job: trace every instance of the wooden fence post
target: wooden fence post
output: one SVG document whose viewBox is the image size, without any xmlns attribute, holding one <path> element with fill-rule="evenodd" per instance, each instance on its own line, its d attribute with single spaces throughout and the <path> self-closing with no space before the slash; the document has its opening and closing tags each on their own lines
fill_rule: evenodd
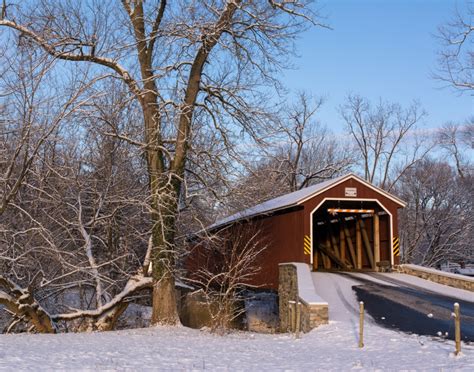
<svg viewBox="0 0 474 372">
<path fill-rule="evenodd" d="M 295 302 L 290 300 L 289 303 L 289 312 L 288 327 L 290 332 L 292 332 L 296 329 L 294 329 L 295 319 L 295 310 L 293 305 Z"/>
<path fill-rule="evenodd" d="M 454 303 L 454 312 L 455 332 L 455 355 L 459 355 L 461 352 L 461 337 L 460 316 L 460 307 L 459 303 Z"/>
<path fill-rule="evenodd" d="M 298 299 L 295 304 L 296 314 L 296 321 L 295 328 L 296 338 L 299 338 L 300 331 L 300 327 L 301 311 L 300 306 L 301 304 Z"/>
<path fill-rule="evenodd" d="M 360 348 L 364 347 L 363 338 L 364 318 L 364 302 L 361 301 L 359 304 L 359 346 L 358 344 L 359 348 Z"/>
</svg>

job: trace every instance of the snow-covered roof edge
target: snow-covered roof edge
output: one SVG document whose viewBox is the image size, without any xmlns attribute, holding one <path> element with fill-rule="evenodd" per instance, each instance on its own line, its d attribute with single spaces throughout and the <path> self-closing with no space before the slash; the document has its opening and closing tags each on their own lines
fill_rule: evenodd
<svg viewBox="0 0 474 372">
<path fill-rule="evenodd" d="M 406 206 L 405 202 L 393 195 L 380 188 L 375 186 L 353 173 L 351 173 L 338 177 L 292 192 L 264 202 L 224 218 L 207 227 L 206 231 L 232 223 L 262 215 L 270 214 L 275 212 L 297 206 L 325 191 L 351 178 L 355 179 L 366 186 L 383 195 L 402 207 Z"/>
</svg>

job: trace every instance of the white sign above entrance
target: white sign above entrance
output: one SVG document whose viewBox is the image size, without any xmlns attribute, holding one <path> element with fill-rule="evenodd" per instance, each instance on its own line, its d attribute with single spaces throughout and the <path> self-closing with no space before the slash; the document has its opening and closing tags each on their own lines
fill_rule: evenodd
<svg viewBox="0 0 474 372">
<path fill-rule="evenodd" d="M 357 197 L 357 188 L 353 187 L 346 187 L 345 190 L 345 196 L 348 197 Z"/>
</svg>

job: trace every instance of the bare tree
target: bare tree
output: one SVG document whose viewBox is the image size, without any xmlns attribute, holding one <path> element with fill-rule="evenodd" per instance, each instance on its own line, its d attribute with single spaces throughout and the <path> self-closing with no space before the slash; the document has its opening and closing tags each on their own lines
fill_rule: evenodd
<svg viewBox="0 0 474 372">
<path fill-rule="evenodd" d="M 288 104 L 282 104 L 279 112 L 273 114 L 271 120 L 272 126 L 264 140 L 259 143 L 252 154 L 242 166 L 243 172 L 236 177 L 238 181 L 233 184 L 227 197 L 223 198 L 224 214 L 234 213 L 238 211 L 269 199 L 310 186 L 314 184 L 337 176 L 348 171 L 355 162 L 353 155 L 353 147 L 347 140 L 333 134 L 321 123 L 316 119 L 323 102 L 322 98 L 313 98 L 309 93 L 301 92 L 296 98 L 295 102 Z"/>
<path fill-rule="evenodd" d="M 405 110 L 398 104 L 385 103 L 381 101 L 374 108 L 367 99 L 357 95 L 349 95 L 346 104 L 340 107 L 340 113 L 346 124 L 347 129 L 355 142 L 357 150 L 360 154 L 361 166 L 365 179 L 372 183 L 376 183 L 381 187 L 389 191 L 391 190 L 401 175 L 426 155 L 432 146 L 420 143 L 416 137 L 414 131 L 417 125 L 426 114 L 416 102 Z"/>
<path fill-rule="evenodd" d="M 244 290 L 254 288 L 253 279 L 260 271 L 259 259 L 266 248 L 262 240 L 260 231 L 239 225 L 234 225 L 211 235 L 205 233 L 197 238 L 201 241 L 189 253 L 194 257 L 200 257 L 199 267 L 193 270 L 190 282 L 204 293 L 206 302 L 211 316 L 211 330 L 221 332 L 230 329 L 233 321 L 243 314 L 244 310 L 242 303 L 244 299 Z"/>
<path fill-rule="evenodd" d="M 445 162 L 431 159 L 425 159 L 410 169 L 402 176 L 397 190 L 401 197 L 408 201 L 407 207 L 402 211 L 400 220 L 401 230 L 403 262 L 416 263 L 427 266 L 436 267 L 446 260 L 462 261 L 472 259 L 473 253 L 471 244 L 474 232 L 473 217 L 473 189 L 472 176 L 468 175 L 462 177 L 456 172 L 456 168 Z"/>
<path fill-rule="evenodd" d="M 31 328 L 43 333 L 51 333 L 55 331 L 54 323 L 52 322 L 48 313 L 35 299 L 29 288 L 21 288 L 12 281 L 0 275 L 0 305 L 3 305 L 13 316 L 12 320 L 5 330 L 7 332 L 11 331 L 18 323 L 23 322 L 31 324 Z"/>
<path fill-rule="evenodd" d="M 68 119 L 76 109 L 86 103 L 88 99 L 80 98 L 87 86 L 78 82 L 70 81 L 69 89 L 65 90 L 61 95 L 64 100 L 63 106 L 55 107 L 51 103 L 52 94 L 46 95 L 41 86 L 45 80 L 53 78 L 50 73 L 55 61 L 48 57 L 26 53 L 16 57 L 5 58 L 2 74 L 1 110 L 0 129 L 0 186 L 1 190 L 0 205 L 0 215 L 4 212 L 10 203 L 14 201 L 42 147 L 48 139 L 58 128 L 60 124 Z M 46 115 L 40 115 L 39 106 L 45 103 L 51 104 Z"/>
<path fill-rule="evenodd" d="M 471 1 L 467 1 L 457 9 L 450 22 L 440 27 L 438 31 L 438 36 L 441 41 L 443 49 L 438 53 L 439 57 L 439 73 L 435 74 L 435 78 L 440 79 L 461 92 L 465 91 L 472 92 L 474 89 L 474 51 L 472 48 L 474 37 L 474 26 L 473 22 L 474 12 L 474 6 Z"/>
<path fill-rule="evenodd" d="M 289 191 L 295 191 L 316 183 L 329 179 L 341 174 L 349 169 L 353 162 L 352 152 L 348 143 L 333 136 L 324 125 L 319 122 L 316 117 L 323 103 L 323 98 L 314 99 L 307 93 L 302 92 L 298 94 L 296 102 L 286 108 L 281 129 L 283 133 L 282 139 L 283 143 L 276 151 L 275 158 L 281 165 L 276 171 L 285 179 L 288 185 Z"/>
<path fill-rule="evenodd" d="M 465 179 L 468 174 L 472 174 L 473 169 L 472 158 L 474 147 L 474 117 L 469 122 L 463 125 L 448 123 L 443 126 L 438 135 L 438 141 L 440 145 L 448 154 L 453 160 L 458 174 L 461 179 Z"/>
<path fill-rule="evenodd" d="M 96 80 L 82 82 L 82 75 L 71 77 L 61 76 L 61 80 L 55 88 L 49 87 L 45 89 L 45 81 L 51 82 L 58 78 L 54 73 L 55 60 L 44 53 L 29 50 L 30 45 L 22 40 L 19 54 L 14 56 L 3 55 L 3 69 L 0 81 L 2 112 L 0 172 L 1 192 L 0 217 L 0 265 L 2 273 L 0 284 L 0 301 L 13 316 L 12 321 L 6 330 L 10 330 L 20 323 L 31 324 L 33 328 L 40 332 L 53 332 L 56 328 L 47 310 L 36 298 L 36 288 L 44 285 L 47 280 L 41 267 L 44 263 L 48 267 L 50 272 L 55 270 L 61 248 L 53 249 L 54 244 L 51 240 L 53 228 L 47 229 L 37 217 L 47 211 L 35 208 L 41 203 L 32 203 L 31 197 L 37 190 L 41 190 L 33 199 L 43 200 L 49 196 L 47 186 L 37 177 L 40 172 L 43 176 L 51 160 L 45 154 L 51 155 L 50 148 L 65 124 L 73 119 L 77 111 L 92 101 L 93 97 L 85 93 Z M 41 241 L 47 246 L 36 245 Z M 91 265 L 95 261 L 91 255 Z M 97 281 L 99 288 L 101 283 Z"/>
<path fill-rule="evenodd" d="M 2 227 L 2 253 L 0 260 L 10 278 L 4 278 L 2 302 L 13 315 L 10 331 L 20 322 L 31 323 L 37 332 L 50 332 L 60 328 L 60 322 L 69 329 L 112 329 L 118 318 L 127 307 L 129 298 L 141 290 L 152 287 L 152 280 L 148 272 L 151 244 L 146 244 L 150 231 L 150 226 L 147 222 L 147 203 L 139 202 L 146 193 L 146 183 L 137 182 L 133 168 L 126 162 L 117 161 L 126 154 L 127 146 L 116 146 L 114 154 L 118 165 L 111 166 L 112 159 L 98 156 L 111 145 L 106 141 L 93 141 L 91 137 L 87 148 L 81 147 L 75 151 L 73 147 L 55 143 L 35 164 L 18 200 L 12 203 Z M 103 183 L 101 176 L 104 168 L 112 170 Z M 120 223 L 124 216 L 131 219 L 133 223 Z M 86 301 L 78 301 L 83 291 L 86 295 Z M 35 321 L 34 315 L 44 322 Z M 23 306 L 26 298 L 29 306 Z M 67 135 L 63 140 L 72 140 Z M 41 326 L 49 323 L 51 327 Z"/>
<path fill-rule="evenodd" d="M 198 115 L 206 115 L 211 126 L 225 140 L 229 133 L 243 131 L 251 138 L 260 134 L 254 124 L 261 111 L 249 103 L 257 101 L 258 94 L 255 87 L 262 83 L 274 83 L 273 75 L 282 65 L 294 36 L 314 16 L 305 1 L 275 1 L 261 2 L 234 0 L 220 1 L 180 1 L 170 4 L 165 0 L 157 1 L 123 0 L 121 7 L 109 2 L 43 1 L 39 4 L 35 1 L 12 5 L 4 2 L 0 25 L 16 32 L 18 39 L 27 40 L 50 55 L 54 59 L 66 62 L 61 67 L 81 70 L 85 65 L 93 75 L 106 73 L 126 86 L 129 99 L 136 104 L 142 130 L 132 135 L 126 129 L 113 135 L 138 147 L 144 152 L 149 190 L 147 198 L 152 226 L 152 250 L 151 257 L 154 282 L 153 322 L 175 324 L 178 320 L 174 290 L 175 282 L 176 223 L 186 176 L 186 166 L 194 133 L 194 118 Z"/>
</svg>

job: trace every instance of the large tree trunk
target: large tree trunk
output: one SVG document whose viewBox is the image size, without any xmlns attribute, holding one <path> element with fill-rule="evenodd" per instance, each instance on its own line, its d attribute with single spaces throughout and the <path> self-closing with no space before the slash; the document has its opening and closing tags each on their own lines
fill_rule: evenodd
<svg viewBox="0 0 474 372">
<path fill-rule="evenodd" d="M 171 272 L 167 272 L 158 280 L 154 282 L 153 289 L 153 301 L 152 324 L 163 324 L 174 325 L 179 324 L 179 318 L 176 301 L 175 280 Z"/>
<path fill-rule="evenodd" d="M 158 212 L 154 219 L 155 224 L 153 230 L 154 251 L 153 258 L 153 277 L 155 281 L 153 295 L 153 307 L 152 324 L 176 324 L 179 320 L 176 303 L 175 284 L 175 256 L 177 251 L 175 245 L 175 224 L 178 213 L 178 204 L 182 182 L 185 176 L 185 168 L 190 140 L 191 125 L 193 117 L 194 108 L 199 91 L 204 66 L 211 51 L 216 45 L 224 30 L 229 27 L 240 0 L 227 3 L 212 31 L 202 36 L 202 43 L 192 63 L 179 119 L 178 128 L 175 144 L 175 153 L 170 165 L 168 174 L 158 172 L 163 169 L 163 152 L 157 148 L 157 163 L 149 156 L 148 162 L 151 188 L 153 200 L 153 209 Z M 157 105 L 151 105 L 144 103 L 145 122 L 150 123 L 156 133 L 161 135 L 160 124 L 160 111 L 150 112 Z M 154 143 L 161 145 L 161 139 L 159 135 L 155 141 L 153 132 L 147 130 L 147 144 Z M 156 100 L 157 95 L 149 98 Z M 141 63 L 142 68 L 147 64 Z M 144 69 L 143 74 L 149 73 Z M 142 52 L 142 58 L 146 57 Z M 155 88 L 155 82 L 151 79 Z M 152 83 L 148 83 L 151 89 Z M 168 176 L 159 178 L 163 175 Z"/>
<path fill-rule="evenodd" d="M 175 265 L 176 257 L 175 234 L 175 225 L 178 212 L 178 198 L 177 185 L 170 182 L 157 190 L 153 190 L 154 198 L 153 206 L 154 212 L 152 217 L 154 225 L 152 231 L 152 240 L 153 244 L 152 255 L 153 299 L 152 324 L 158 324 L 175 325 L 179 323 L 179 317 L 177 309 L 175 286 Z"/>
</svg>

